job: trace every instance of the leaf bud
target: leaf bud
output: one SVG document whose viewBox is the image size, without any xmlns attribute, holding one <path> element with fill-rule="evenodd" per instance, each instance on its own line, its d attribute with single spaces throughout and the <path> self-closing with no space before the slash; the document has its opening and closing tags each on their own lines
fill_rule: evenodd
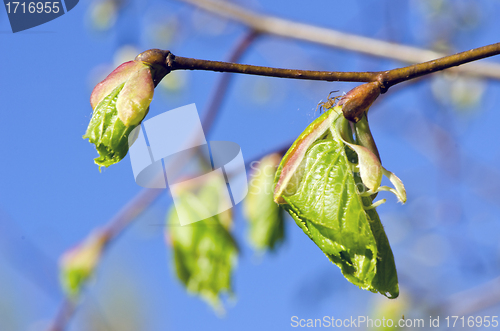
<svg viewBox="0 0 500 331">
<path fill-rule="evenodd" d="M 358 122 L 362 117 L 365 111 L 367 111 L 371 105 L 377 98 L 380 94 L 380 82 L 370 82 L 358 86 L 348 92 L 338 103 L 339 106 L 342 106 L 342 110 L 345 118 L 353 122 Z"/>
<path fill-rule="evenodd" d="M 64 291 L 72 298 L 76 298 L 80 292 L 82 286 L 92 275 L 101 257 L 104 246 L 107 242 L 108 236 L 107 232 L 103 231 L 98 231 L 93 233 L 81 243 L 64 253 L 60 260 L 60 278 Z"/>
</svg>

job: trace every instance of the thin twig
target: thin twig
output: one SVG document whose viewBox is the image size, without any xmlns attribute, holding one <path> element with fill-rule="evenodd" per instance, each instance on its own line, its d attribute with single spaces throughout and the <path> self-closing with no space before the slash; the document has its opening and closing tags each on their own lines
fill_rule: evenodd
<svg viewBox="0 0 500 331">
<path fill-rule="evenodd" d="M 76 307 L 75 303 L 68 298 L 64 298 L 64 299 L 51 326 L 46 331 L 64 331 L 69 321 L 73 315 L 75 311 Z"/>
<path fill-rule="evenodd" d="M 450 315 L 465 316 L 473 315 L 486 309 L 500 304 L 500 277 L 496 277 L 496 278 L 467 290 L 454 294 L 445 302 L 440 307 L 446 311 L 446 313 Z"/>
<path fill-rule="evenodd" d="M 272 16 L 256 13 L 232 3 L 215 0 L 179 0 L 191 4 L 216 15 L 232 20 L 245 25 L 260 32 L 324 45 L 379 57 L 391 59 L 407 63 L 419 63 L 442 57 L 446 54 L 420 48 L 398 44 L 315 26 L 291 21 Z M 484 62 L 474 64 L 464 67 L 457 68 L 456 71 L 469 75 L 495 79 L 500 79 L 500 64 Z"/>
<path fill-rule="evenodd" d="M 489 45 L 446 56 L 433 60 L 387 71 L 381 75 L 381 81 L 384 88 L 388 89 L 389 87 L 399 83 L 439 71 L 482 59 L 500 54 L 500 43 L 497 43 Z"/>
<path fill-rule="evenodd" d="M 268 67 L 243 64 L 226 62 L 197 59 L 176 56 L 169 52 L 167 59 L 167 67 L 171 70 L 206 70 L 220 72 L 229 72 L 273 77 L 312 80 L 333 81 L 356 82 L 370 82 L 375 80 L 380 72 L 341 72 L 319 71 L 291 69 L 274 68 Z"/>
<path fill-rule="evenodd" d="M 152 49 L 139 54 L 136 59 L 150 63 L 162 73 L 162 77 L 174 70 L 204 70 L 220 72 L 227 72 L 276 77 L 298 79 L 330 81 L 363 82 L 378 82 L 382 93 L 386 92 L 389 87 L 399 83 L 470 62 L 500 54 L 500 42 L 444 57 L 430 61 L 385 71 L 373 72 L 358 72 L 316 71 L 292 69 L 285 69 L 251 65 L 237 63 L 196 59 L 177 56 L 166 50 Z"/>
<path fill-rule="evenodd" d="M 156 201 L 164 190 L 162 189 L 154 189 L 144 188 L 117 213 L 107 224 L 103 230 L 107 232 L 106 237 L 106 248 L 118 238 L 139 215 L 147 209 L 150 205 Z M 221 79 L 214 93 L 203 121 L 203 128 L 207 134 L 212 128 L 229 85 L 231 74 L 225 74 Z M 77 303 L 73 302 L 69 298 L 65 298 L 62 303 L 52 324 L 47 331 L 63 331 L 72 317 L 76 310 Z M 238 41 L 228 60 L 232 62 L 238 62 L 258 35 L 256 31 L 251 31 Z"/>
</svg>

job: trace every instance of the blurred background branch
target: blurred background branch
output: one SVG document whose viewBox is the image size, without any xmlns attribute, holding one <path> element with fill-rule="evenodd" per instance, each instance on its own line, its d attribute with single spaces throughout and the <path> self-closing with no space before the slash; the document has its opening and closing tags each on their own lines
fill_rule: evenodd
<svg viewBox="0 0 500 331">
<path fill-rule="evenodd" d="M 268 15 L 258 14 L 236 4 L 217 0 L 179 0 L 195 6 L 214 14 L 243 24 L 259 32 L 289 38 L 320 44 L 346 50 L 394 60 L 406 63 L 419 63 L 446 56 L 446 54 L 429 50 L 384 41 L 302 23 L 292 21 Z M 453 69 L 460 73 L 487 78 L 500 79 L 500 64 L 484 62 Z M 341 14 L 341 9 L 331 17 Z"/>
<path fill-rule="evenodd" d="M 472 288 L 463 291 L 450 296 L 445 302 L 442 307 L 443 307 L 447 314 L 458 316 L 470 316 L 483 311 L 488 308 L 494 307 L 500 303 L 500 276 L 489 281 Z"/>
</svg>

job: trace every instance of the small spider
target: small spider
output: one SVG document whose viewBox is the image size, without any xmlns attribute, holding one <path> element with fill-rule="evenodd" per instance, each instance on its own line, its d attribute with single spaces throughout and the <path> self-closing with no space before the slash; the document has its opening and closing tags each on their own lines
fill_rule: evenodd
<svg viewBox="0 0 500 331">
<path fill-rule="evenodd" d="M 327 99 L 327 101 L 325 102 L 320 101 L 317 106 L 315 112 L 319 109 L 318 108 L 320 109 L 320 113 L 325 110 L 332 108 L 335 104 L 338 98 L 343 97 L 341 96 L 336 96 L 332 98 L 331 99 L 331 94 L 333 93 L 340 92 L 337 90 L 335 91 L 331 91 L 328 96 Z"/>
</svg>

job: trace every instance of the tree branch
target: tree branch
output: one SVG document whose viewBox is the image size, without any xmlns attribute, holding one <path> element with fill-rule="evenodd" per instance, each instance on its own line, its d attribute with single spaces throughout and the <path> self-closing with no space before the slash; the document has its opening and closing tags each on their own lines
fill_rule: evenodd
<svg viewBox="0 0 500 331">
<path fill-rule="evenodd" d="M 481 47 L 455 54 L 443 57 L 430 61 L 401 68 L 390 70 L 380 74 L 379 80 L 384 88 L 387 89 L 392 86 L 401 82 L 413 79 L 425 75 L 464 64 L 470 62 L 500 54 L 500 43 L 493 44 Z"/>
<path fill-rule="evenodd" d="M 434 60 L 397 69 L 390 70 L 383 74 L 382 75 L 383 82 L 387 82 L 384 87 L 388 88 L 399 83 L 435 72 L 457 66 L 466 63 L 479 60 L 488 57 L 500 54 L 500 43 L 496 43 L 467 51 L 447 56 Z"/>
<path fill-rule="evenodd" d="M 440 306 L 437 308 L 443 308 L 447 314 L 452 315 L 464 316 L 476 314 L 488 308 L 494 307 L 500 303 L 500 277 L 496 277 L 496 278 L 467 290 L 454 294 Z"/>
<path fill-rule="evenodd" d="M 172 70 L 205 70 L 223 72 L 229 72 L 265 76 L 285 78 L 313 80 L 334 81 L 357 82 L 369 82 L 376 79 L 377 72 L 337 72 L 319 71 L 275 68 L 226 62 L 204 60 L 181 57 L 169 53 L 167 60 L 167 66 Z"/>
<path fill-rule="evenodd" d="M 52 322 L 52 324 L 48 327 L 46 331 L 64 331 L 68 323 L 75 312 L 76 304 L 68 298 L 64 298 L 60 306 L 55 318 Z"/>
<path fill-rule="evenodd" d="M 272 16 L 256 13 L 235 4 L 216 0 L 179 0 L 191 4 L 216 15 L 238 22 L 260 32 L 319 44 L 365 54 L 394 60 L 407 63 L 419 63 L 446 56 L 446 54 L 420 48 L 387 42 L 375 39 L 306 24 L 291 21 Z M 473 64 L 466 67 L 456 68 L 457 72 L 469 75 L 495 79 L 500 79 L 500 64 L 487 62 Z"/>
<path fill-rule="evenodd" d="M 161 72 L 161 77 L 156 77 L 155 80 L 160 79 L 169 72 L 175 70 L 205 70 L 221 72 L 227 72 L 276 77 L 298 79 L 330 81 L 361 82 L 379 82 L 382 93 L 386 92 L 388 88 L 396 84 L 432 73 L 484 58 L 500 54 L 500 43 L 496 43 L 430 61 L 390 70 L 386 71 L 372 72 L 341 72 L 319 71 L 274 68 L 261 66 L 242 64 L 231 62 L 225 62 L 195 59 L 176 56 L 167 50 L 152 49 L 139 54 L 135 59 L 148 62 L 157 68 L 157 72 Z"/>
</svg>

